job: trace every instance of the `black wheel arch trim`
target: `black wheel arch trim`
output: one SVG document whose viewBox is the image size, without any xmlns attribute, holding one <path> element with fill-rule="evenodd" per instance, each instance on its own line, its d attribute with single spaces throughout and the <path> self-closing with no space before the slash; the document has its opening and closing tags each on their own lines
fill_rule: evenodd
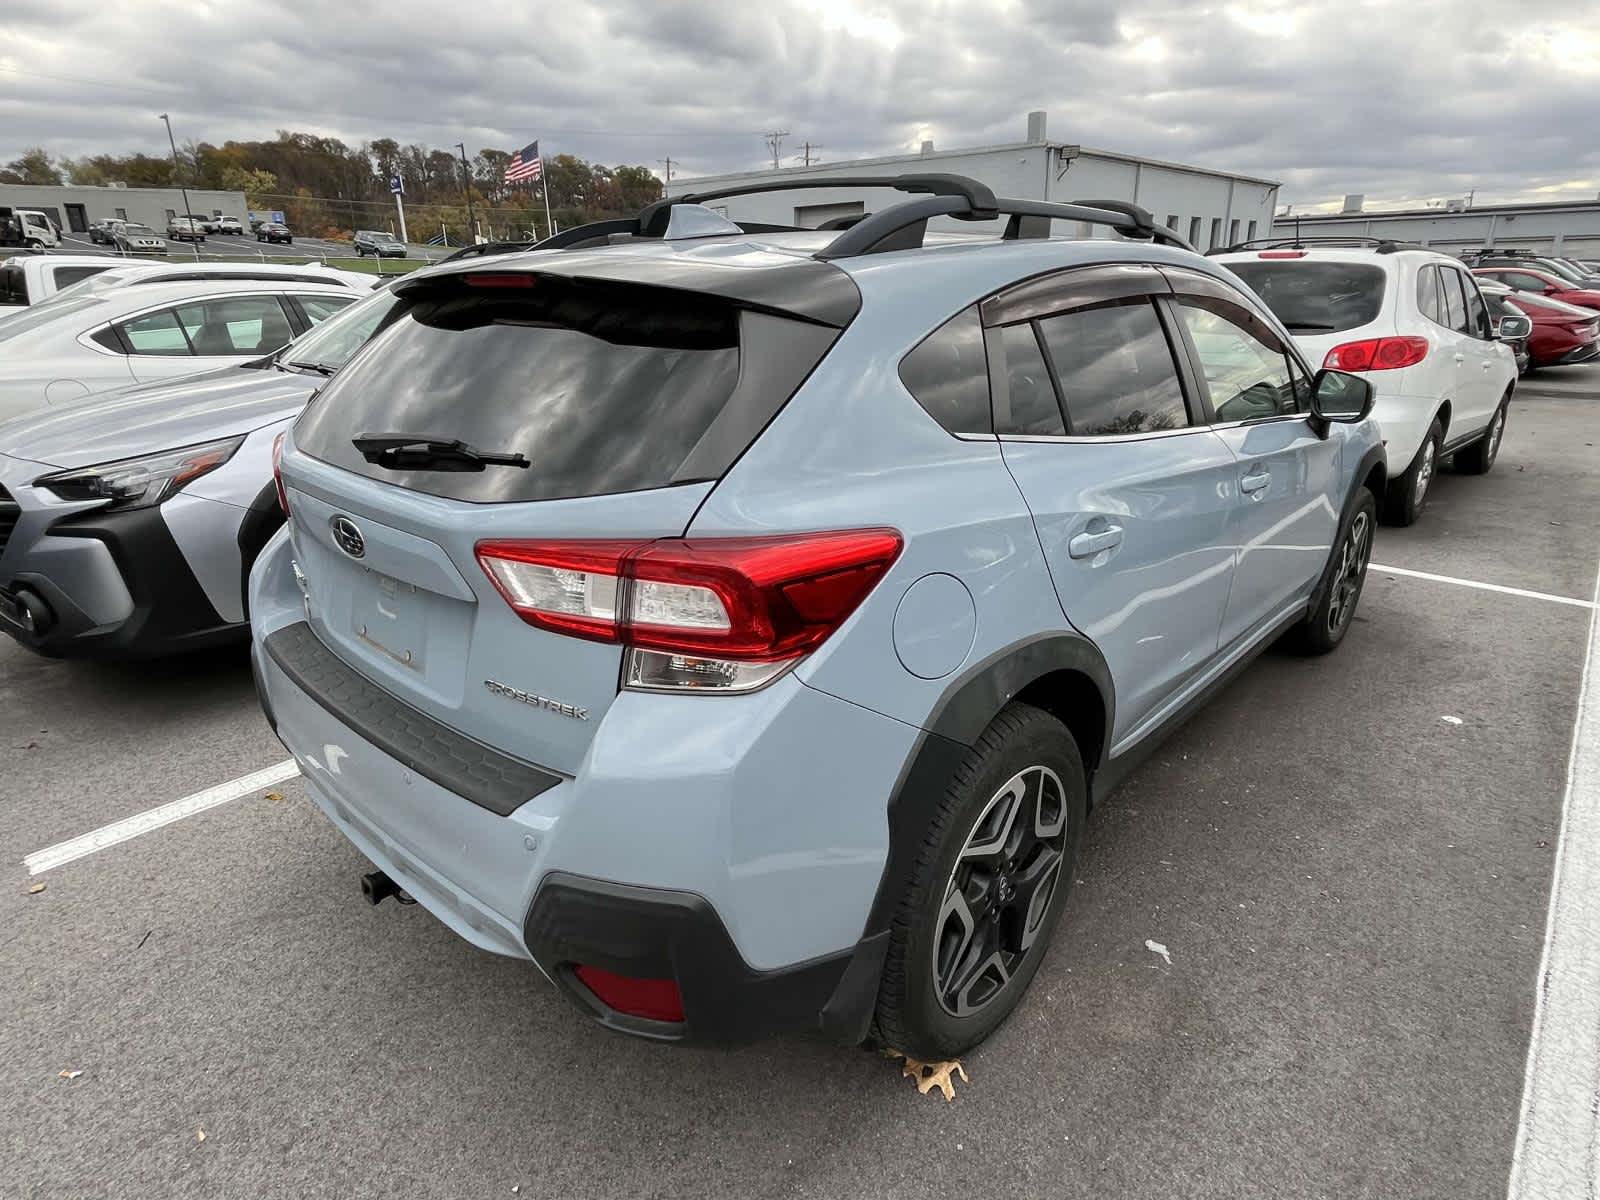
<svg viewBox="0 0 1600 1200">
<path fill-rule="evenodd" d="M 922 839 L 945 788 L 970 749 L 1000 710 L 1034 682 L 1060 671 L 1075 671 L 1089 678 L 1101 695 L 1106 731 L 1113 727 L 1115 697 L 1111 674 L 1103 656 L 1088 638 L 1074 631 L 1055 631 L 1016 643 L 975 664 L 945 689 L 902 769 L 887 805 L 889 831 L 886 861 L 862 936 L 863 945 L 887 936 L 895 909 L 910 880 Z M 1095 762 L 1085 762 L 1091 794 L 1094 775 L 1104 762 L 1111 738 L 1105 737 Z"/>
</svg>

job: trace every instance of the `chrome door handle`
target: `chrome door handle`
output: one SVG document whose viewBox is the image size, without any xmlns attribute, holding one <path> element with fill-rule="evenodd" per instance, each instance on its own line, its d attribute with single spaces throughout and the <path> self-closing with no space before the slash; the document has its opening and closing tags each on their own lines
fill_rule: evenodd
<svg viewBox="0 0 1600 1200">
<path fill-rule="evenodd" d="M 1089 558 L 1120 545 L 1123 537 L 1123 529 L 1116 525 L 1111 525 L 1097 532 L 1085 532 L 1077 534 L 1069 540 L 1068 547 L 1069 556 L 1075 559 Z"/>
<path fill-rule="evenodd" d="M 1460 353 L 1456 353 L 1453 357 L 1454 362 L 1458 365 L 1464 364 L 1465 356 Z"/>
<path fill-rule="evenodd" d="M 1263 471 L 1244 476 L 1240 482 L 1241 493 L 1252 495 L 1268 487 L 1271 477 L 1269 472 Z"/>
</svg>

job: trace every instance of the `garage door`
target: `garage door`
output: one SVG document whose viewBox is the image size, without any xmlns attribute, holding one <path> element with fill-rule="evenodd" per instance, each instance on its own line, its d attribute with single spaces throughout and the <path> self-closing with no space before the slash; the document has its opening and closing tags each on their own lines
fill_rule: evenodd
<svg viewBox="0 0 1600 1200">
<path fill-rule="evenodd" d="M 802 228 L 818 229 L 826 222 L 842 218 L 856 217 L 864 214 L 864 206 L 861 201 L 854 202 L 800 206 L 795 207 L 794 224 Z"/>
</svg>

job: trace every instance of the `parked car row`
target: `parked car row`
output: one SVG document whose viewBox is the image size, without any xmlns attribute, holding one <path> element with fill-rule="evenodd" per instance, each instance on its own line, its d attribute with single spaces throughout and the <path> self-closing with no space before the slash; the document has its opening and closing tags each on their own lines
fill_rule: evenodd
<svg viewBox="0 0 1600 1200">
<path fill-rule="evenodd" d="M 0 367 L 31 414 L 0 428 L 0 627 L 37 652 L 60 655 L 164 653 L 249 634 L 260 703 L 319 807 L 375 866 L 361 881 L 369 902 L 408 895 L 474 945 L 533 961 L 581 1011 L 612 1030 L 663 1040 L 736 1040 L 793 1030 L 882 1043 L 924 1060 L 959 1055 L 1001 1024 L 1028 987 L 1067 901 L 1085 819 L 1167 732 L 1254 655 L 1283 637 L 1310 654 L 1333 651 L 1352 630 L 1379 519 L 1415 521 L 1442 461 L 1476 473 L 1493 468 L 1518 370 L 1507 340 L 1533 337 L 1527 317 L 1493 315 L 1475 277 L 1452 257 L 1383 245 L 1246 246 L 1205 258 L 1134 206 L 1006 201 L 975 180 L 936 174 L 901 181 L 917 198 L 873 212 L 845 230 L 745 230 L 710 209 L 667 199 L 622 222 L 568 230 L 534 248 L 464 256 L 399 279 L 316 326 L 307 305 L 351 298 L 333 287 L 188 281 L 82 290 L 0 323 Z M 91 356 L 150 383 L 69 404 L 52 395 L 50 359 Z M 928 234 L 928 214 L 1019 217 L 1009 237 Z M 1124 241 L 1029 236 L 1039 216 L 1118 229 Z"/>
</svg>

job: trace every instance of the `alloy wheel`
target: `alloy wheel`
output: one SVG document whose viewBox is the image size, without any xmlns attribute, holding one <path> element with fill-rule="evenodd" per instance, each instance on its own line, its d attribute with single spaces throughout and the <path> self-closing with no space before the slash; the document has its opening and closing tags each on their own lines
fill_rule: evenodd
<svg viewBox="0 0 1600 1200">
<path fill-rule="evenodd" d="M 1413 502 L 1415 506 L 1420 507 L 1426 494 L 1434 472 L 1436 455 L 1436 447 L 1434 441 L 1430 440 L 1424 446 L 1422 459 L 1419 464 L 1416 478 L 1413 487 Z"/>
<path fill-rule="evenodd" d="M 950 876 L 937 919 L 932 962 L 934 990 L 942 1009 L 956 1017 L 971 1016 L 998 997 L 1036 943 L 1064 864 L 1067 815 L 1064 787 L 1055 772 L 1041 764 L 1021 769 L 991 797 L 968 836 Z"/>
<path fill-rule="evenodd" d="M 1331 585 L 1332 589 L 1328 610 L 1328 626 L 1330 633 L 1337 634 L 1351 618 L 1364 578 L 1371 549 L 1370 524 L 1367 511 L 1357 513 L 1341 548 L 1338 566 Z"/>
<path fill-rule="evenodd" d="M 1505 421 L 1505 410 L 1503 407 L 1497 411 L 1489 433 L 1489 442 L 1487 452 L 1487 461 L 1491 466 L 1496 458 L 1502 438 Z"/>
</svg>

